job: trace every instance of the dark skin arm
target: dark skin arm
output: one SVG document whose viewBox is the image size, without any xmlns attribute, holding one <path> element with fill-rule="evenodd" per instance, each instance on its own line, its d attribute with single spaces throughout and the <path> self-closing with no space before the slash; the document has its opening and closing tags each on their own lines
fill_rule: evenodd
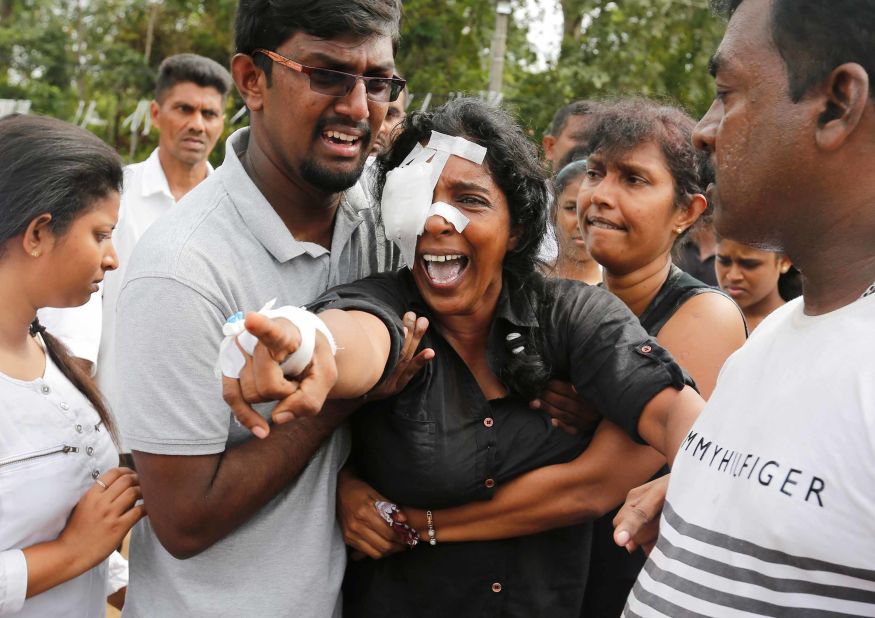
<svg viewBox="0 0 875 618">
<path fill-rule="evenodd" d="M 315 452 L 358 404 L 347 401 L 332 401 L 316 416 L 301 418 L 292 423 L 276 425 L 265 439 L 248 441 L 215 455 L 191 456 L 167 456 L 134 451 L 133 455 L 140 479 L 144 499 L 149 508 L 151 525 L 163 546 L 176 558 L 184 559 L 197 555 L 238 528 L 298 477 Z"/>
</svg>

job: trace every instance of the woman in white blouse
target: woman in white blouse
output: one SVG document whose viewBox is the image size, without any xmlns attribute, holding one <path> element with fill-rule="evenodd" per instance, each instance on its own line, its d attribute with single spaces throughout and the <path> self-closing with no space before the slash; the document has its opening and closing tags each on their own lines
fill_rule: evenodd
<svg viewBox="0 0 875 618">
<path fill-rule="evenodd" d="M 0 120 L 0 295 L 0 466 L 0 615 L 47 616 L 69 615 L 97 617 L 105 615 L 108 561 L 130 528 L 143 516 L 138 479 L 132 470 L 118 467 L 113 423 L 91 379 L 71 362 L 62 345 L 39 326 L 35 312 L 42 306 L 80 306 L 94 293 L 105 272 L 118 266 L 110 238 L 118 213 L 122 173 L 119 157 L 92 134 L 60 121 L 42 117 L 12 116 Z"/>
</svg>

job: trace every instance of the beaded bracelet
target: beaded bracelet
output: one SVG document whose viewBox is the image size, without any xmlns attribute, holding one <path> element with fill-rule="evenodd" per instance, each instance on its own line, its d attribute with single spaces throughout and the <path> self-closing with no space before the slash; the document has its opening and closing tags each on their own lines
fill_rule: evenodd
<svg viewBox="0 0 875 618">
<path fill-rule="evenodd" d="M 437 541 L 436 530 L 434 526 L 433 514 L 430 510 L 426 511 L 427 525 L 427 531 L 429 539 L 428 541 L 431 546 L 437 545 Z"/>
</svg>

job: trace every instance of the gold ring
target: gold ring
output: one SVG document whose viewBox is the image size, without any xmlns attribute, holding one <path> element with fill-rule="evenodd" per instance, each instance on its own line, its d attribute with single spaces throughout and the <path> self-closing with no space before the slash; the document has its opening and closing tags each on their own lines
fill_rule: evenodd
<svg viewBox="0 0 875 618">
<path fill-rule="evenodd" d="M 102 480 L 98 478 L 99 479 L 95 479 L 95 483 L 102 487 L 103 489 L 107 489 L 108 487 Z"/>
</svg>

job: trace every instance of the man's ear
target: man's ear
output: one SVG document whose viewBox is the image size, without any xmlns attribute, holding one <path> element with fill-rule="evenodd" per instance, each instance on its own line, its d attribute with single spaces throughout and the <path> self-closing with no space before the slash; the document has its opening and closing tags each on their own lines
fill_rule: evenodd
<svg viewBox="0 0 875 618">
<path fill-rule="evenodd" d="M 542 140 L 542 144 L 544 153 L 544 159 L 548 161 L 553 164 L 554 149 L 556 142 L 556 137 L 548 134 L 543 136 Z"/>
<path fill-rule="evenodd" d="M 43 213 L 32 220 L 25 230 L 22 239 L 22 247 L 24 251 L 34 257 L 38 257 L 53 245 L 55 238 L 54 234 L 49 227 L 52 220 L 52 215 L 48 213 Z"/>
<path fill-rule="evenodd" d="M 252 56 L 240 53 L 235 55 L 231 61 L 231 72 L 235 83 L 247 108 L 251 111 L 261 111 L 263 107 L 264 90 L 268 87 L 265 73 L 254 63 Z"/>
<path fill-rule="evenodd" d="M 823 102 L 818 122 L 816 141 L 819 147 L 826 150 L 837 150 L 848 140 L 860 123 L 862 117 L 870 101 L 870 88 L 869 77 L 865 69 L 857 63 L 845 63 L 834 69 L 821 87 L 819 96 Z"/>
<path fill-rule="evenodd" d="M 160 104 L 156 100 L 152 100 L 150 104 L 150 110 L 151 124 L 160 131 Z"/>
<path fill-rule="evenodd" d="M 677 209 L 673 222 L 675 229 L 680 229 L 685 230 L 691 227 L 699 218 L 708 206 L 706 197 L 702 194 L 694 194 L 685 205 Z"/>
</svg>

